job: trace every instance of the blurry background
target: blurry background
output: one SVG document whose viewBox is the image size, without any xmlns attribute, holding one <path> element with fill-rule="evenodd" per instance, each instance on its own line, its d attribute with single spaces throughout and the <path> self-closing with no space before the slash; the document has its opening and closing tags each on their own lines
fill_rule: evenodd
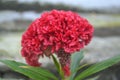
<svg viewBox="0 0 120 80">
<path fill-rule="evenodd" d="M 93 64 L 100 61 L 104 60 L 118 54 L 120 54 L 120 0 L 0 0 L 0 59 L 11 59 L 19 61 L 24 61 L 20 54 L 20 50 L 21 46 L 20 42 L 22 33 L 24 32 L 31 22 L 41 15 L 44 11 L 48 11 L 53 9 L 66 10 L 71 10 L 77 12 L 82 16 L 86 18 L 94 27 L 95 28 L 94 37 L 91 43 L 84 49 L 85 57 L 83 61 L 82 60 L 83 65 L 85 63 Z M 120 66 L 118 65 L 111 67 L 111 68 L 101 72 L 97 80 L 120 80 Z M 4 65 L 0 63 L 0 78 L 17 79 L 29 80 L 26 77 L 20 74 L 16 73 L 12 71 Z M 47 67 L 48 65 L 52 65 L 48 67 L 52 69 L 53 66 L 51 61 L 47 58 L 44 60 L 40 60 L 44 63 L 43 66 Z"/>
</svg>

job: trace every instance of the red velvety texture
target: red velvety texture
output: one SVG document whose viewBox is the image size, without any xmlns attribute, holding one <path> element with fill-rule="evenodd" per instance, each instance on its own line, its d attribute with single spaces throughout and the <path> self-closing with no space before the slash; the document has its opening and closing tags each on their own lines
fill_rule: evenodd
<svg viewBox="0 0 120 80">
<path fill-rule="evenodd" d="M 22 36 L 21 45 L 22 43 L 22 48 L 21 53 L 23 57 L 25 57 L 27 63 L 32 66 L 38 66 L 41 64 L 37 61 L 39 60 L 39 56 L 50 55 L 50 54 L 51 53 L 55 53 L 62 49 L 67 53 L 65 54 L 71 54 L 77 51 L 80 51 L 86 45 L 90 42 L 93 34 L 93 30 L 94 30 L 91 24 L 84 18 L 83 18 L 76 13 L 71 11 L 55 10 L 51 10 L 53 11 L 43 13 L 41 16 L 42 17 L 37 18 L 36 20 L 32 22 L 28 29 L 26 30 Z M 47 53 L 46 52 L 45 50 L 47 50 Z M 49 53 L 48 51 L 50 51 L 51 52 Z M 51 47 L 50 48 L 50 49 L 47 48 Z M 66 67 L 65 70 L 67 70 Z"/>
<path fill-rule="evenodd" d="M 70 69 L 68 65 L 67 65 L 62 68 L 66 76 L 70 76 L 71 72 L 70 73 Z"/>
</svg>

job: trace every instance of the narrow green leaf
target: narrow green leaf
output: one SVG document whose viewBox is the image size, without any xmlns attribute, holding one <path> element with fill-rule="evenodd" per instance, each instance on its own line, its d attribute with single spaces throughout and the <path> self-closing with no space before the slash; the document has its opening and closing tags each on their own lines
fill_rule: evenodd
<svg viewBox="0 0 120 80">
<path fill-rule="evenodd" d="M 62 70 L 61 66 L 53 54 L 52 57 L 52 58 L 57 69 L 59 73 L 62 78 L 63 80 L 64 78 L 64 74 Z"/>
<path fill-rule="evenodd" d="M 48 77 L 50 79 L 58 80 L 54 75 L 47 70 L 44 69 L 39 67 L 26 66 L 19 66 L 22 68 L 28 69 L 37 73 L 44 76 L 44 77 Z"/>
<path fill-rule="evenodd" d="M 98 72 L 107 68 L 119 62 L 120 62 L 120 55 L 113 57 L 109 59 L 103 61 L 95 64 L 92 66 L 88 68 L 76 77 L 75 80 L 82 80 L 87 77 Z"/>
<path fill-rule="evenodd" d="M 11 60 L 0 60 L 0 62 L 1 62 L 5 64 L 9 67 L 15 71 L 21 73 L 31 78 L 31 79 L 33 79 L 33 80 L 50 80 L 50 78 L 49 78 L 50 76 L 46 74 L 47 73 L 46 70 L 43 69 L 41 68 L 38 70 L 39 72 L 33 71 L 32 69 L 29 69 L 29 68 L 22 68 L 21 66 L 28 66 L 27 65 L 19 62 L 16 62 Z M 57 79 L 53 79 L 53 80 L 57 80 Z M 46 75 L 46 76 L 45 76 Z M 47 76 L 47 77 L 46 77 Z"/>
<path fill-rule="evenodd" d="M 44 77 L 40 75 L 41 76 L 35 75 L 34 76 L 35 73 L 30 71 L 30 70 L 20 68 L 19 66 L 26 66 L 26 64 L 20 63 L 14 61 L 6 60 L 0 60 L 0 62 L 4 63 L 5 64 L 9 67 L 15 71 L 23 74 L 31 78 L 32 79 L 36 80 L 43 79 L 44 79 Z M 48 80 L 48 79 L 47 78 L 47 80 Z"/>
<path fill-rule="evenodd" d="M 84 64 L 82 65 L 75 70 L 75 72 L 80 70 L 85 67 L 89 65 L 90 64 Z"/>
<path fill-rule="evenodd" d="M 77 71 L 76 71 L 78 67 L 80 62 L 83 58 L 84 56 L 83 55 L 83 51 L 79 52 L 77 52 L 73 54 L 72 53 L 71 60 L 71 71 L 72 75 L 70 76 L 70 80 L 73 80 L 74 77 Z"/>
<path fill-rule="evenodd" d="M 60 65 L 58 61 L 57 60 L 53 54 L 52 57 L 52 58 L 58 71 L 60 70 Z"/>
<path fill-rule="evenodd" d="M 83 51 L 79 52 L 77 52 L 73 54 L 72 53 L 71 60 L 71 72 L 74 72 L 76 69 L 76 67 L 77 69 L 79 65 L 78 65 L 83 58 L 84 56 L 83 55 Z"/>
</svg>

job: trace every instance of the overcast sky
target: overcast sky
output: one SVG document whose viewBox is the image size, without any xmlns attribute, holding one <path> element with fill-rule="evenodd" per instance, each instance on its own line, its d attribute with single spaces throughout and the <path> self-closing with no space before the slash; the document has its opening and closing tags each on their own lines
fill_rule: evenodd
<svg viewBox="0 0 120 80">
<path fill-rule="evenodd" d="M 120 0 L 19 0 L 19 2 L 29 2 L 38 1 L 44 3 L 44 2 L 53 3 L 55 4 L 58 3 L 68 4 L 76 6 L 81 6 L 87 8 L 96 8 L 109 7 L 115 6 L 118 7 L 119 6 L 120 8 Z"/>
</svg>

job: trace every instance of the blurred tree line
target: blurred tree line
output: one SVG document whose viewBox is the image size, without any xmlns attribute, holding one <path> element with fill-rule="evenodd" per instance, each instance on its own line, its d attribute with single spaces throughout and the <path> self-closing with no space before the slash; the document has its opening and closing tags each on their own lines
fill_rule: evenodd
<svg viewBox="0 0 120 80">
<path fill-rule="evenodd" d="M 71 6 L 63 4 L 59 3 L 61 4 L 52 4 L 48 3 L 42 4 L 40 2 L 26 3 L 19 3 L 16 1 L 8 1 L 0 0 L 0 10 L 11 10 L 22 11 L 20 12 L 25 11 L 31 11 L 32 10 L 37 12 L 41 12 L 45 10 L 50 10 L 54 9 L 63 10 L 69 10 L 77 12 L 92 12 L 99 13 L 99 11 L 97 10 L 85 10 L 84 8 L 80 7 Z"/>
</svg>

